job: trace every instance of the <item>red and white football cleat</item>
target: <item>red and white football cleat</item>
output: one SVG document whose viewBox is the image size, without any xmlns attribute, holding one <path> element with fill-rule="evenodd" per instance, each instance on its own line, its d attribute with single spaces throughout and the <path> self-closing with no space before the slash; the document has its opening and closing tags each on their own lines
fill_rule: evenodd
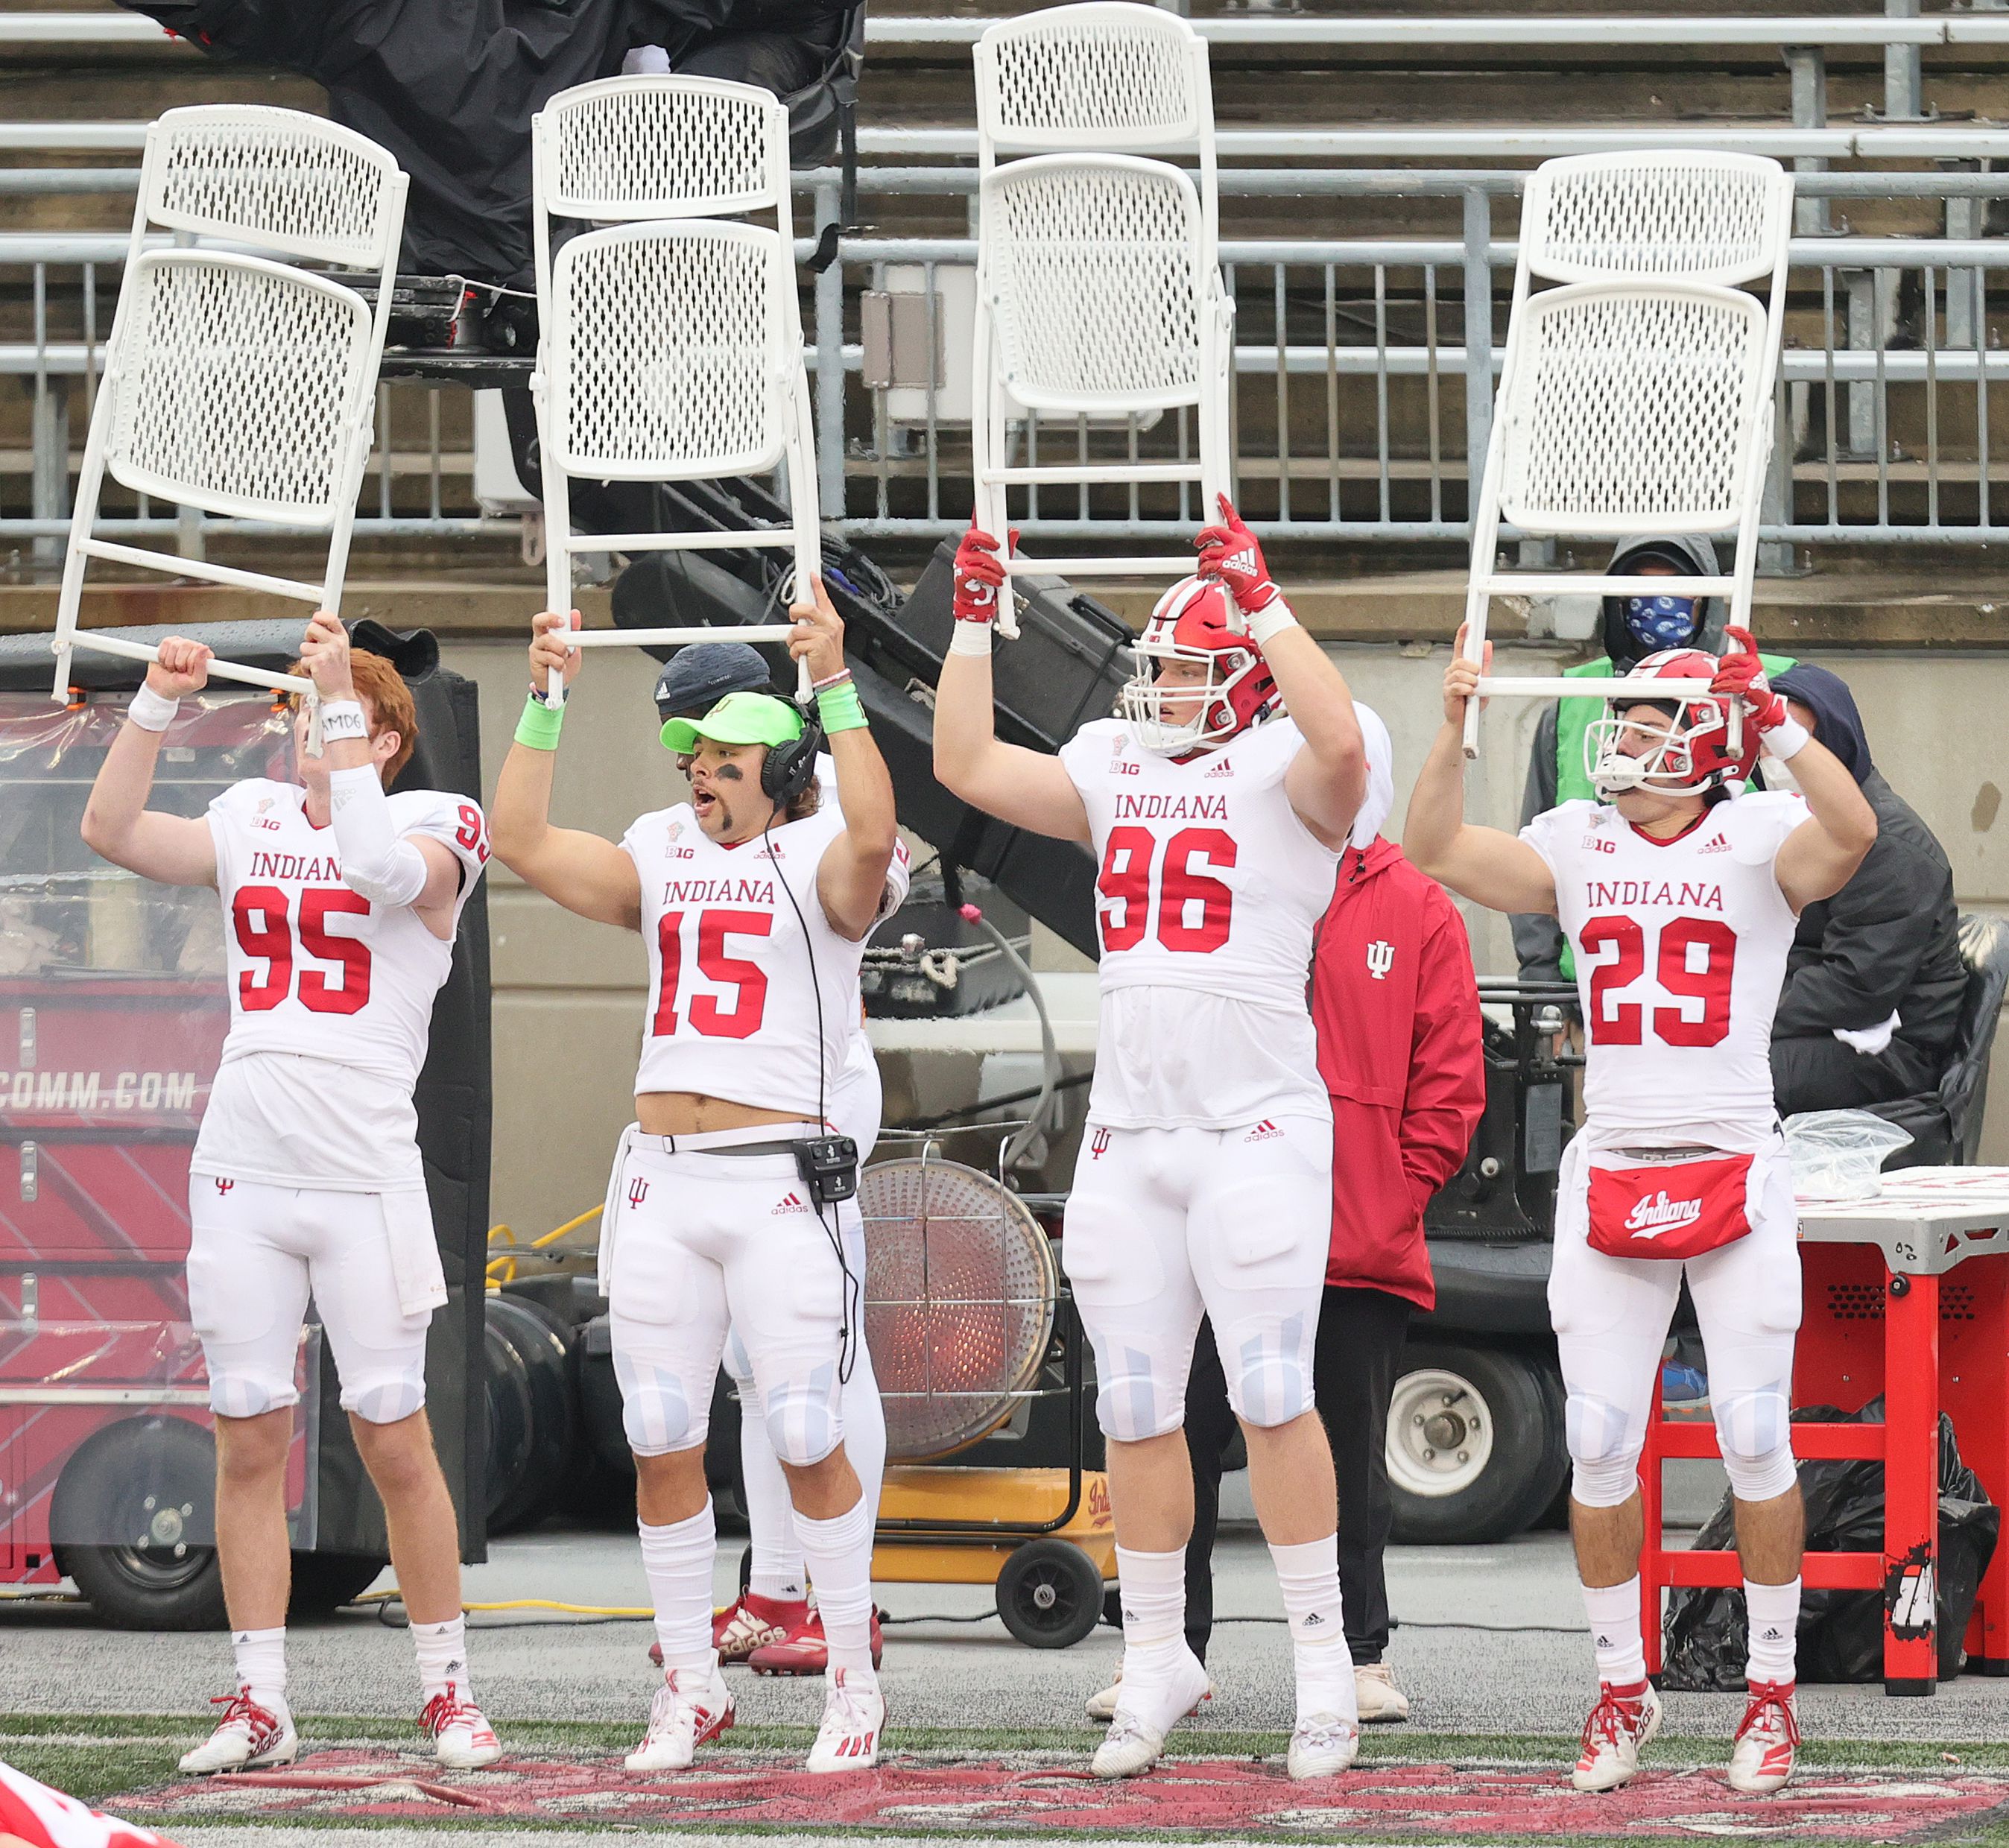
<svg viewBox="0 0 2009 1848">
<path fill-rule="evenodd" d="M 448 1769 L 475 1769 L 494 1763 L 503 1755 L 498 1737 L 480 1709 L 456 1683 L 449 1683 L 445 1692 L 433 1698 L 423 1708 L 419 1723 L 421 1732 L 433 1740 L 438 1762 Z"/>
<path fill-rule="evenodd" d="M 247 1687 L 241 1687 L 233 1694 L 212 1698 L 212 1703 L 224 1708 L 223 1715 L 209 1740 L 182 1755 L 177 1768 L 184 1773 L 205 1775 L 290 1764 L 299 1754 L 299 1743 L 291 1716 L 282 1710 L 276 1714 L 253 1701 Z"/>
<path fill-rule="evenodd" d="M 722 1662 L 743 1662 L 764 1645 L 781 1643 L 809 1620 L 810 1607 L 806 1598 L 797 1600 L 773 1599 L 743 1591 L 733 1603 L 714 1616 L 713 1640 Z"/>
<path fill-rule="evenodd" d="M 1601 1683 L 1599 1698 L 1583 1727 L 1581 1754 L 1570 1775 L 1572 1786 L 1582 1792 L 1602 1792 L 1621 1787 L 1637 1773 L 1640 1750 L 1656 1735 L 1663 1716 L 1660 1701 L 1649 1681 L 1619 1688 L 1608 1683 Z"/>
<path fill-rule="evenodd" d="M 782 1640 L 755 1648 L 746 1659 L 756 1673 L 767 1675 L 821 1675 L 827 1669 L 827 1649 L 820 1613 L 812 1610 Z M 875 1609 L 870 1624 L 871 1662 L 875 1672 L 883 1661 L 883 1637 L 878 1613 Z"/>
<path fill-rule="evenodd" d="M 693 1763 L 696 1747 L 714 1739 L 735 1723 L 735 1702 L 722 1675 L 715 1667 L 707 1675 L 697 1671 L 670 1671 L 653 1698 L 648 1726 L 642 1743 L 623 1760 L 629 1771 L 648 1772 L 686 1768 Z"/>
<path fill-rule="evenodd" d="M 887 1710 L 874 1674 L 870 1671 L 838 1669 L 831 1673 L 824 1718 L 806 1767 L 810 1772 L 832 1772 L 870 1768 L 877 1763 Z"/>
<path fill-rule="evenodd" d="M 1726 1779 L 1733 1789 L 1749 1794 L 1769 1794 L 1783 1787 L 1792 1775 L 1800 1736 L 1795 1710 L 1795 1684 L 1751 1681 L 1748 1708 L 1736 1732 Z"/>
</svg>

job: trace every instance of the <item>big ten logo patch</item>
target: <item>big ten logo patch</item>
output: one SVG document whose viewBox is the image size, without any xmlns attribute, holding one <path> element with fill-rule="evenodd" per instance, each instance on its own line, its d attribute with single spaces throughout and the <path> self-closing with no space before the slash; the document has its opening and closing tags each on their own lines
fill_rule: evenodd
<svg viewBox="0 0 2009 1848">
<path fill-rule="evenodd" d="M 1585 837 L 1584 845 L 1586 850 L 1609 855 L 1616 854 L 1616 844 L 1610 839 L 1596 835 Z"/>
</svg>

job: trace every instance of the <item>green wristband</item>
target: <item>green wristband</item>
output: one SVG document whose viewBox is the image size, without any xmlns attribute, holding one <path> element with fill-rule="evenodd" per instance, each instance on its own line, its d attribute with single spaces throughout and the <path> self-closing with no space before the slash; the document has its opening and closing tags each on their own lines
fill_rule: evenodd
<svg viewBox="0 0 2009 1848">
<path fill-rule="evenodd" d="M 824 732 L 828 735 L 866 727 L 868 724 L 855 682 L 848 679 L 838 685 L 825 689 L 817 696 L 818 713 Z"/>
<path fill-rule="evenodd" d="M 552 751 L 558 748 L 565 712 L 564 706 L 550 706 L 533 696 L 528 697 L 515 733 L 516 742 L 534 749 Z"/>
</svg>

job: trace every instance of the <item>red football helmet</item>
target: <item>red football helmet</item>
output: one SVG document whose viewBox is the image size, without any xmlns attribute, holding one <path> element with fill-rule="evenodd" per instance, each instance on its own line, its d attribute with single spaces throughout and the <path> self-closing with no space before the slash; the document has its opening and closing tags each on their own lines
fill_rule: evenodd
<svg viewBox="0 0 2009 1848">
<path fill-rule="evenodd" d="M 1746 720 L 1739 725 L 1739 741 L 1734 749 L 1731 738 L 1734 699 L 1724 696 L 1656 698 L 1649 689 L 1653 680 L 1713 680 L 1720 665 L 1716 657 L 1701 650 L 1685 649 L 1658 652 L 1643 659 L 1628 674 L 1611 683 L 1610 714 L 1589 724 L 1582 745 L 1586 772 L 1600 795 L 1606 798 L 1644 787 L 1668 795 L 1699 795 L 1734 781 L 1749 781 L 1757 764 L 1760 748 L 1757 728 Z M 1672 713 L 1665 726 L 1628 717 L 1632 707 L 1649 703 Z M 1652 738 L 1649 748 L 1635 756 L 1621 748 L 1627 734 Z"/>
<path fill-rule="evenodd" d="M 1228 587 L 1217 580 L 1192 575 L 1175 583 L 1161 596 L 1135 650 L 1138 671 L 1123 688 L 1119 709 L 1140 749 L 1174 757 L 1224 744 L 1263 715 L 1279 700 L 1277 689 L 1259 646 L 1239 625 L 1241 619 Z M 1207 671 L 1204 681 L 1163 683 L 1157 677 L 1160 664 L 1174 660 L 1203 664 Z M 1174 723 L 1164 716 L 1168 703 L 1196 703 L 1191 717 Z"/>
</svg>

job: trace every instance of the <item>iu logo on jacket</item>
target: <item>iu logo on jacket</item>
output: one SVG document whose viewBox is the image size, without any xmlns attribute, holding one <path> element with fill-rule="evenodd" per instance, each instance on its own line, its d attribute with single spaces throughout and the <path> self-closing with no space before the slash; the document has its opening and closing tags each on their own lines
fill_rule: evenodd
<svg viewBox="0 0 2009 1848">
<path fill-rule="evenodd" d="M 1394 947 L 1386 940 L 1378 940 L 1368 944 L 1365 951 L 1366 965 L 1371 977 L 1377 980 L 1385 979 L 1393 968 L 1394 959 Z"/>
</svg>

